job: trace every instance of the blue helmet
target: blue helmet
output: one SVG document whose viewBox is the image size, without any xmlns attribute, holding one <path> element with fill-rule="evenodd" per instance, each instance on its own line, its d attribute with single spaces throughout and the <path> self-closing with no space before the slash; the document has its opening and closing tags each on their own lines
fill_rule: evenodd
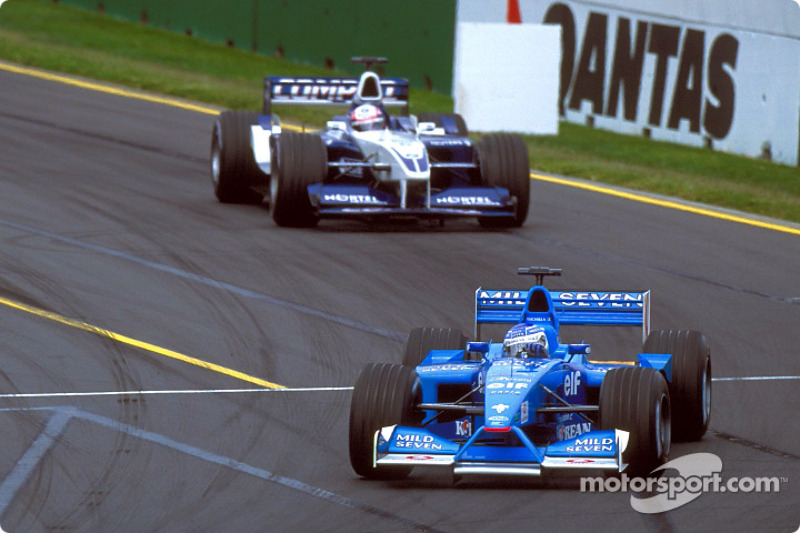
<svg viewBox="0 0 800 533">
<path fill-rule="evenodd" d="M 540 326 L 521 324 L 517 324 L 509 329 L 504 338 L 503 344 L 504 348 L 504 355 L 508 357 L 535 357 L 539 358 L 548 357 L 548 343 L 544 328 Z"/>
</svg>

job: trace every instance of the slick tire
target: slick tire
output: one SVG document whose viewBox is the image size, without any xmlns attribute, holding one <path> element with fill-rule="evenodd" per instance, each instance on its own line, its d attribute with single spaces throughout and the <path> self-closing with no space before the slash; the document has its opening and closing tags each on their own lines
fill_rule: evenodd
<svg viewBox="0 0 800 533">
<path fill-rule="evenodd" d="M 519 135 L 507 134 L 490 134 L 482 137 L 478 142 L 478 153 L 483 186 L 507 188 L 512 197 L 516 198 L 516 214 L 511 217 L 478 217 L 481 226 L 487 228 L 498 228 L 521 227 L 527 219 L 530 199 L 530 172 L 527 148 L 523 140 Z"/>
<path fill-rule="evenodd" d="M 629 432 L 629 439 L 627 447 L 621 457 L 629 466 L 625 471 L 630 476 L 648 477 L 653 470 L 668 461 L 671 439 L 671 415 L 669 390 L 663 375 L 654 369 L 638 367 L 612 369 L 607 373 L 601 385 L 599 401 L 600 419 L 600 428 L 606 430 L 619 429 Z"/>
<path fill-rule="evenodd" d="M 415 408 L 421 398 L 416 372 L 411 368 L 395 364 L 373 363 L 365 366 L 356 381 L 351 402 L 349 430 L 349 455 L 352 468 L 358 475 L 370 479 L 380 479 L 389 480 L 406 478 L 414 467 L 400 466 L 373 466 L 373 450 L 375 433 L 384 427 L 397 424 L 406 425 L 418 424 L 422 421 L 421 413 Z"/>
<path fill-rule="evenodd" d="M 259 122 L 255 113 L 238 111 L 225 111 L 220 114 L 213 127 L 210 154 L 210 174 L 216 197 L 222 203 L 256 204 L 263 200 L 263 194 L 258 193 L 253 187 L 266 185 L 268 178 L 259 168 L 254 159 L 250 141 L 251 127 Z"/>
<path fill-rule="evenodd" d="M 433 122 L 439 127 L 444 128 L 447 133 L 454 134 L 465 137 L 468 136 L 469 132 L 466 122 L 460 114 L 452 113 L 421 113 L 417 116 L 418 122 Z"/>
<path fill-rule="evenodd" d="M 697 331 L 674 330 L 651 331 L 643 347 L 643 353 L 667 353 L 673 355 L 672 368 L 672 379 L 669 387 L 672 403 L 673 425 L 673 438 L 677 441 L 696 441 L 701 439 L 706 432 L 709 424 L 711 409 L 712 372 L 710 347 L 704 335 Z"/>
<path fill-rule="evenodd" d="M 402 365 L 414 368 L 422 362 L 431 350 L 456 350 L 465 349 L 467 340 L 466 336 L 459 329 L 447 328 L 437 328 L 426 327 L 413 329 L 408 336 L 402 360 Z"/>
<path fill-rule="evenodd" d="M 310 201 L 307 186 L 324 181 L 327 173 L 327 150 L 320 135 L 294 132 L 283 132 L 274 146 L 272 162 L 274 162 L 273 171 L 270 181 L 270 206 L 272 217 L 276 224 L 283 227 L 314 227 L 318 222 L 319 218 L 315 208 Z"/>
</svg>

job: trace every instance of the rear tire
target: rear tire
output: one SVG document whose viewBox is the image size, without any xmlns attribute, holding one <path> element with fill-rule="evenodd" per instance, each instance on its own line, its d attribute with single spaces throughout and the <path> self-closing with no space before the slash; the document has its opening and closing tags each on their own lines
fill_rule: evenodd
<svg viewBox="0 0 800 533">
<path fill-rule="evenodd" d="M 495 228 L 522 227 L 527 217 L 530 199 L 530 172 L 527 148 L 523 140 L 519 135 L 505 134 L 490 134 L 482 137 L 478 142 L 478 151 L 480 162 L 480 169 L 483 185 L 488 186 L 506 188 L 512 197 L 516 198 L 516 214 L 511 217 L 479 217 L 478 221 L 482 227 Z"/>
<path fill-rule="evenodd" d="M 375 432 L 386 426 L 397 425 L 410 425 L 421 422 L 421 413 L 415 409 L 420 397 L 417 376 L 413 369 L 401 365 L 381 363 L 372 363 L 364 367 L 355 384 L 351 402 L 349 432 L 349 451 L 351 466 L 358 475 L 370 479 L 402 479 L 409 475 L 414 467 L 400 466 L 373 466 L 373 446 Z"/>
<path fill-rule="evenodd" d="M 407 340 L 402 361 L 402 365 L 414 368 L 421 363 L 431 350 L 456 350 L 465 349 L 467 340 L 466 336 L 459 329 L 447 328 L 417 328 L 411 331 Z"/>
<path fill-rule="evenodd" d="M 601 385 L 599 402 L 600 416 L 600 428 L 606 430 L 618 429 L 630 432 L 628 446 L 621 456 L 628 463 L 627 474 L 634 476 L 649 476 L 652 470 L 665 463 L 668 459 L 671 437 L 671 415 L 669 390 L 663 375 L 654 369 L 638 367 L 612 369 L 607 373 Z"/>
<path fill-rule="evenodd" d="M 673 408 L 673 435 L 676 441 L 693 441 L 700 440 L 706 432 L 710 421 L 712 376 L 710 347 L 704 335 L 697 331 L 662 330 L 650 333 L 643 347 L 643 353 L 667 353 L 673 355 L 672 368 L 672 379 L 669 387 Z"/>
<path fill-rule="evenodd" d="M 251 187 L 266 185 L 268 178 L 259 168 L 254 159 L 251 144 L 251 126 L 258 124 L 258 119 L 255 113 L 239 111 L 225 111 L 220 114 L 213 127 L 211 144 L 210 161 L 211 179 L 217 199 L 223 203 L 242 203 L 249 204 L 260 203 L 264 196 Z"/>
<path fill-rule="evenodd" d="M 273 172 L 270 182 L 270 207 L 273 219 L 277 225 L 287 227 L 311 227 L 316 225 L 319 219 L 316 209 L 311 204 L 308 193 L 308 186 L 323 181 L 327 173 L 327 151 L 323 140 L 319 135 L 293 132 L 284 132 L 276 142 L 273 157 Z"/>
</svg>

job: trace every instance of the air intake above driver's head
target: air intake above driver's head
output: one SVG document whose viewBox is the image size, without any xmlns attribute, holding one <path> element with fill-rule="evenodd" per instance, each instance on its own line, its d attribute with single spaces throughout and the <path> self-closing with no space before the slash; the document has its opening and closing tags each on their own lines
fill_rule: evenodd
<svg viewBox="0 0 800 533">
<path fill-rule="evenodd" d="M 356 97 L 356 101 L 360 102 L 373 101 L 380 101 L 382 98 L 382 92 L 379 77 L 373 72 L 364 72 L 360 78 Z"/>
<path fill-rule="evenodd" d="M 527 308 L 528 312 L 539 313 L 546 313 L 550 311 L 550 305 L 546 294 L 540 289 L 536 289 L 531 293 Z"/>
</svg>

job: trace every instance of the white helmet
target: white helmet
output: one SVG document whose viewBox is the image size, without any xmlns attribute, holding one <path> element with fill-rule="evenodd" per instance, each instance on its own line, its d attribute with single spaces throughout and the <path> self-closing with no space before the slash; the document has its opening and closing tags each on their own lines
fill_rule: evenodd
<svg viewBox="0 0 800 533">
<path fill-rule="evenodd" d="M 366 131 L 384 129 L 386 121 L 383 111 L 378 107 L 372 104 L 363 104 L 352 109 L 349 116 L 353 129 L 360 131 Z"/>
<path fill-rule="evenodd" d="M 544 329 L 539 326 L 531 326 L 524 324 L 518 324 L 509 329 L 503 341 L 504 355 L 508 357 L 530 357 L 543 358 L 548 357 L 548 341 Z"/>
</svg>

